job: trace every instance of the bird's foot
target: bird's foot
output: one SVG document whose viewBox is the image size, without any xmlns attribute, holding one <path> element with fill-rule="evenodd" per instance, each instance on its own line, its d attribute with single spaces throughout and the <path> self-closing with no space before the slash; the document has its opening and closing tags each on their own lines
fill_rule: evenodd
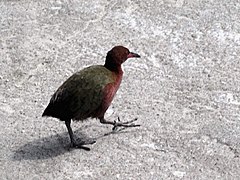
<svg viewBox="0 0 240 180">
<path fill-rule="evenodd" d="M 71 148 L 79 149 L 83 149 L 87 151 L 90 151 L 90 148 L 89 147 L 85 147 L 84 145 L 93 144 L 97 141 L 93 140 L 87 140 L 89 141 L 85 141 L 77 143 L 78 142 L 73 141 L 71 142 L 70 147 Z"/>
<path fill-rule="evenodd" d="M 132 123 L 138 120 L 137 119 L 137 118 L 134 119 L 130 121 L 125 122 L 121 122 L 120 118 L 118 116 L 118 122 L 114 121 L 113 126 L 115 126 L 111 129 L 114 131 L 118 131 L 117 130 L 118 127 L 122 127 L 121 130 L 122 130 L 129 127 L 138 127 L 141 125 Z"/>
<path fill-rule="evenodd" d="M 105 123 L 113 125 L 112 131 L 108 133 L 104 134 L 104 136 L 107 136 L 111 134 L 115 134 L 120 132 L 130 127 L 139 127 L 140 125 L 132 123 L 138 120 L 137 119 L 137 118 L 134 119 L 130 121 L 124 122 L 120 122 L 120 118 L 118 116 L 118 122 L 115 121 L 113 122 L 106 121 L 101 123 Z"/>
<path fill-rule="evenodd" d="M 100 121 L 102 124 L 108 124 L 113 125 L 112 132 L 110 134 L 118 132 L 130 127 L 138 127 L 141 125 L 132 123 L 138 120 L 137 119 L 137 118 L 134 119 L 130 121 L 125 122 L 121 122 L 119 116 L 118 118 L 118 122 L 114 121 L 115 122 L 105 120 L 104 118 L 101 118 Z M 117 127 L 121 127 L 120 129 Z M 107 135 L 110 133 L 106 134 Z"/>
</svg>

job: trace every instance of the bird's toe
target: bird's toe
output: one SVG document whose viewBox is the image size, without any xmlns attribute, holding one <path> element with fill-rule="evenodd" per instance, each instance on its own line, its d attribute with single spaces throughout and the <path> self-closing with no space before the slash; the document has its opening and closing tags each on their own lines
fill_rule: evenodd
<svg viewBox="0 0 240 180">
<path fill-rule="evenodd" d="M 94 140 L 86 140 L 88 141 L 76 142 L 71 142 L 70 147 L 71 148 L 79 149 L 83 149 L 87 151 L 90 151 L 90 148 L 85 146 L 86 145 L 88 145 L 96 143 L 96 141 Z"/>
</svg>

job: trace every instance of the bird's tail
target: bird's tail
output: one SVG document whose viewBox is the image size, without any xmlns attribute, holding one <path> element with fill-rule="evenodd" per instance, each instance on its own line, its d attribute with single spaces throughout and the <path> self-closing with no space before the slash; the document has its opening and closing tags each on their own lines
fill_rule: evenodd
<svg viewBox="0 0 240 180">
<path fill-rule="evenodd" d="M 42 115 L 42 117 L 47 116 L 51 116 L 52 108 L 51 109 L 51 104 L 49 104 L 44 111 Z"/>
<path fill-rule="evenodd" d="M 71 119 L 71 116 L 70 118 L 69 114 L 63 106 L 59 106 L 59 104 L 54 104 L 50 102 L 44 111 L 42 115 L 42 117 L 45 116 L 54 117 L 59 119 L 63 121 L 67 119 Z"/>
</svg>

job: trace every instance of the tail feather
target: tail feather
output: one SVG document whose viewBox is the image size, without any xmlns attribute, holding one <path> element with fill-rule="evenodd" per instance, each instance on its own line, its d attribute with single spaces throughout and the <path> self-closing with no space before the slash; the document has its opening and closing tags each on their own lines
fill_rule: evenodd
<svg viewBox="0 0 240 180">
<path fill-rule="evenodd" d="M 42 117 L 45 116 L 54 117 L 59 119 L 63 121 L 67 119 L 71 119 L 72 118 L 71 116 L 71 112 L 70 114 L 68 110 L 67 110 L 65 106 L 59 104 L 53 103 L 50 102 L 44 111 L 42 115 Z"/>
<path fill-rule="evenodd" d="M 51 116 L 51 111 L 50 104 L 49 104 L 44 111 L 42 115 L 42 117 L 47 116 Z"/>
</svg>

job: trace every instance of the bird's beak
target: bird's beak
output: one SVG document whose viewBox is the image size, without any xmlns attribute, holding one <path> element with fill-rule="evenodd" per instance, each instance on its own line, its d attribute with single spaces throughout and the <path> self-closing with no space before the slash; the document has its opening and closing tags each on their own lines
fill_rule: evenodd
<svg viewBox="0 0 240 180">
<path fill-rule="evenodd" d="M 135 58 L 140 58 L 140 55 L 136 54 L 137 53 L 130 52 L 127 57 L 128 58 L 132 58 L 137 57 Z"/>
</svg>

